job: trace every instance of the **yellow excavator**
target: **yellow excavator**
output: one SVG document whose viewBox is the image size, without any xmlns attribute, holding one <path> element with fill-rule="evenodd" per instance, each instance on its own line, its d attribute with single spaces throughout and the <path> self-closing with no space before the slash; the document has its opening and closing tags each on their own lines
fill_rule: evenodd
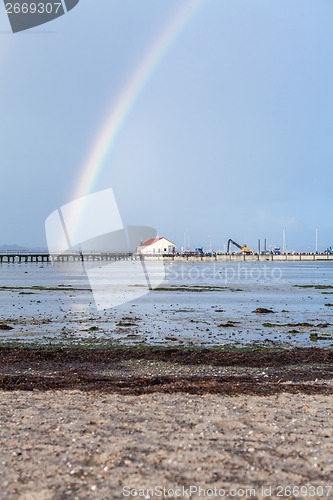
<svg viewBox="0 0 333 500">
<path fill-rule="evenodd" d="M 228 240 L 227 248 L 227 252 L 229 255 L 230 245 L 231 244 L 232 244 L 238 248 L 240 249 L 243 254 L 250 255 L 254 253 L 254 252 L 252 249 L 248 248 L 246 244 L 242 245 L 240 245 L 233 240 L 231 239 Z"/>
</svg>

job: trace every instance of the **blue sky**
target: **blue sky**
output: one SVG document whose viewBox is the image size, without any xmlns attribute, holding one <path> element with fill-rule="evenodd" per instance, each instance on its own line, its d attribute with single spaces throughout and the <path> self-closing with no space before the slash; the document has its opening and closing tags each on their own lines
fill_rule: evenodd
<svg viewBox="0 0 333 500">
<path fill-rule="evenodd" d="M 182 247 L 185 232 L 192 247 L 207 246 L 210 236 L 214 250 L 223 249 L 229 237 L 256 248 L 258 238 L 267 238 L 268 244 L 281 245 L 283 229 L 288 250 L 314 250 L 316 226 L 319 232 L 319 250 L 333 244 L 332 200 L 333 172 L 333 98 L 333 3 L 329 0 L 269 1 L 265 0 L 203 0 L 201 6 L 188 22 L 159 63 L 134 103 L 103 165 L 92 191 L 113 187 L 125 224 L 150 225 Z M 69 13 L 48 24 L 27 32 L 12 34 L 4 8 L 0 7 L 0 163 L 1 167 L 0 198 L 1 219 L 0 244 L 14 243 L 32 246 L 45 245 L 44 220 L 54 209 L 72 200 L 86 160 L 107 115 L 143 58 L 185 2 L 181 0 L 80 0 L 79 5 Z"/>
</svg>

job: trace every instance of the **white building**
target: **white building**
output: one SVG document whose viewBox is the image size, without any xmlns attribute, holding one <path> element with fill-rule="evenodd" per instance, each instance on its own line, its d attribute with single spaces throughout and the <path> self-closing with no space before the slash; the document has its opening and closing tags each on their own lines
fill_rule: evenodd
<svg viewBox="0 0 333 500">
<path fill-rule="evenodd" d="M 170 254 L 175 252 L 176 245 L 169 240 L 163 237 L 157 238 L 152 238 L 140 244 L 137 248 L 137 252 L 143 254 Z"/>
</svg>

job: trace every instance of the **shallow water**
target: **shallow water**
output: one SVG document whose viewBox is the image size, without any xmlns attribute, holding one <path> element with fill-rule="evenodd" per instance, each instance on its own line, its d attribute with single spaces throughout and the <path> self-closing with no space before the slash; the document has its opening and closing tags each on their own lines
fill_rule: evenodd
<svg viewBox="0 0 333 500">
<path fill-rule="evenodd" d="M 0 330 L 1 342 L 10 340 L 52 342 L 79 342 L 85 339 L 110 339 L 128 344 L 145 342 L 158 345 L 201 345 L 210 346 L 233 345 L 247 345 L 254 342 L 267 345 L 277 344 L 306 346 L 313 345 L 328 346 L 333 345 L 333 307 L 327 307 L 324 303 L 333 303 L 333 288 L 314 288 L 318 286 L 333 287 L 333 262 L 173 262 L 165 265 L 166 278 L 160 286 L 161 290 L 148 291 L 146 286 L 133 280 L 131 291 L 136 290 L 144 295 L 120 306 L 98 311 L 94 299 L 86 273 L 81 263 L 69 264 L 0 264 L 0 323 L 10 326 L 12 330 Z M 252 312 L 258 307 L 274 310 L 272 314 L 259 314 Z M 99 266 L 101 274 L 107 279 L 107 267 Z M 298 323 L 310 323 L 307 326 L 294 325 Z M 294 285 L 313 285 L 306 288 Z M 160 269 L 160 262 L 155 264 Z"/>
</svg>

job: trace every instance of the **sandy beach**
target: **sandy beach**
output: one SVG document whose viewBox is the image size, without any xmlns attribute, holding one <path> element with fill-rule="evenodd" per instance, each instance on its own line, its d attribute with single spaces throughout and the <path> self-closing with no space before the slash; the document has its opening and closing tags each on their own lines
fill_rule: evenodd
<svg viewBox="0 0 333 500">
<path fill-rule="evenodd" d="M 202 352 L 184 353 L 177 351 L 151 353 L 126 350 L 113 356 L 69 350 L 59 359 L 59 353 L 45 350 L 36 351 L 1 349 L 1 368 L 0 498 L 28 500 L 151 498 L 202 498 L 206 496 L 221 498 L 332 498 L 331 482 L 333 477 L 332 440 L 333 436 L 332 423 L 333 384 L 331 352 L 317 349 L 280 353 L 235 354 Z"/>
<path fill-rule="evenodd" d="M 203 490 L 219 490 L 220 496 L 239 498 L 264 498 L 262 488 L 271 488 L 270 498 L 296 498 L 285 493 L 288 486 L 303 488 L 304 497 L 323 497 L 322 488 L 327 498 L 332 498 L 332 492 L 329 488 L 333 476 L 332 443 L 332 396 L 316 396 L 283 394 L 268 397 L 248 396 L 231 397 L 211 395 L 155 394 L 136 396 L 89 394 L 78 391 L 24 392 L 1 392 L 1 498 L 28 500 L 65 499 L 99 499 L 142 498 L 142 490 L 156 490 L 156 499 L 161 488 L 166 488 L 165 498 L 189 497 L 188 488 L 192 486 L 192 498 L 204 497 Z M 144 498 L 154 498 L 148 491 Z M 195 489 L 202 488 L 201 495 Z"/>
</svg>

